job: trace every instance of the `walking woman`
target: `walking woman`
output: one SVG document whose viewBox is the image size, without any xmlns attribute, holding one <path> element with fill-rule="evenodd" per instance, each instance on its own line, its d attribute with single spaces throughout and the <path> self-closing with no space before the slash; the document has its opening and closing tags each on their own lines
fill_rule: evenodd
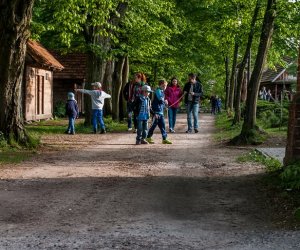
<svg viewBox="0 0 300 250">
<path fill-rule="evenodd" d="M 175 131 L 176 116 L 180 103 L 181 100 L 180 99 L 182 95 L 182 91 L 179 85 L 178 86 L 178 82 L 177 78 L 173 77 L 171 81 L 171 84 L 166 88 L 165 93 L 165 97 L 168 102 L 168 115 L 169 127 L 169 131 L 170 133 L 174 133 Z"/>
</svg>

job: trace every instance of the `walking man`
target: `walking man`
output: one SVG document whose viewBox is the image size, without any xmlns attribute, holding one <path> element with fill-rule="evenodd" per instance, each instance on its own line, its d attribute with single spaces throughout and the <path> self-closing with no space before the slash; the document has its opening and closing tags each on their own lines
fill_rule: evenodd
<svg viewBox="0 0 300 250">
<path fill-rule="evenodd" d="M 199 128 L 198 118 L 199 106 L 200 97 L 203 95 L 202 86 L 200 82 L 196 80 L 196 76 L 193 72 L 188 75 L 188 81 L 185 85 L 183 91 L 185 95 L 184 100 L 186 106 L 187 118 L 188 129 L 187 129 L 186 133 L 192 133 L 192 129 L 194 128 L 195 134 L 199 132 L 198 128 Z M 193 125 L 192 124 L 192 115 L 194 120 Z"/>
</svg>

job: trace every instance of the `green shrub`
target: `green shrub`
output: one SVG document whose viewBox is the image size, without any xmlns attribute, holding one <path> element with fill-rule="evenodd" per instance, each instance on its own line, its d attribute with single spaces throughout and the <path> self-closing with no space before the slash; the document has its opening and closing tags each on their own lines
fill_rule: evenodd
<svg viewBox="0 0 300 250">
<path fill-rule="evenodd" d="M 63 101 L 59 101 L 55 104 L 54 109 L 54 117 L 56 117 L 60 118 L 65 117 L 66 110 L 65 109 L 65 105 L 66 105 Z"/>
<path fill-rule="evenodd" d="M 276 128 L 284 126 L 287 126 L 288 122 L 288 116 L 289 114 L 288 109 L 289 103 L 285 102 L 282 105 L 282 106 L 278 103 L 262 101 L 258 101 L 257 112 L 257 117 L 260 124 L 263 128 Z"/>
<path fill-rule="evenodd" d="M 281 174 L 280 176 L 282 180 L 282 184 L 285 188 L 296 189 L 300 189 L 300 162 L 296 162 L 296 163 L 286 166 L 284 170 Z"/>
<path fill-rule="evenodd" d="M 6 140 L 5 139 L 4 135 L 0 130 L 0 148 L 4 148 L 8 146 L 6 145 L 8 145 Z"/>
</svg>

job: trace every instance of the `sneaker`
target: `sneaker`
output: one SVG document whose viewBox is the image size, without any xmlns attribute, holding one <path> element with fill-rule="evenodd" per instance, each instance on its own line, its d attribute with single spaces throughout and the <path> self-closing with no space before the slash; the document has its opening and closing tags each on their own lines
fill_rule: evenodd
<svg viewBox="0 0 300 250">
<path fill-rule="evenodd" d="M 91 134 L 96 134 L 97 132 L 96 131 L 92 131 Z"/>
<path fill-rule="evenodd" d="M 105 134 L 106 132 L 105 128 L 104 130 L 103 128 L 100 133 L 101 134 Z"/>
<path fill-rule="evenodd" d="M 132 131 L 132 128 L 128 128 L 128 131 Z"/>
<path fill-rule="evenodd" d="M 135 129 L 134 128 L 133 133 L 137 133 L 137 129 Z"/>
<path fill-rule="evenodd" d="M 154 144 L 154 140 L 150 137 L 145 139 L 147 140 L 146 141 L 150 144 Z"/>
<path fill-rule="evenodd" d="M 63 132 L 66 134 L 70 134 L 70 131 L 66 130 L 68 131 Z"/>
<path fill-rule="evenodd" d="M 186 133 L 192 133 L 192 130 L 187 130 Z"/>
<path fill-rule="evenodd" d="M 175 130 L 173 129 L 169 129 L 170 134 L 171 133 L 175 133 Z"/>
<path fill-rule="evenodd" d="M 75 131 L 74 131 L 69 134 L 75 135 Z"/>
<path fill-rule="evenodd" d="M 147 140 L 143 139 L 141 140 L 141 144 L 149 144 Z"/>
<path fill-rule="evenodd" d="M 198 129 L 194 129 L 195 133 L 198 133 L 200 131 Z"/>
<path fill-rule="evenodd" d="M 166 144 L 172 144 L 172 142 L 167 139 L 165 139 L 161 141 L 163 142 L 161 143 Z"/>
<path fill-rule="evenodd" d="M 141 141 L 140 140 L 136 140 L 136 145 L 140 145 L 141 143 Z"/>
</svg>

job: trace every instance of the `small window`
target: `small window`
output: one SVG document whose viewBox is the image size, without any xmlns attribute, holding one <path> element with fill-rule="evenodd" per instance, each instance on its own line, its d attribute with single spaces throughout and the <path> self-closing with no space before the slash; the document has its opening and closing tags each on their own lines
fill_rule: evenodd
<svg viewBox="0 0 300 250">
<path fill-rule="evenodd" d="M 50 79 L 49 78 L 49 74 L 47 72 L 45 76 L 46 80 Z"/>
</svg>

